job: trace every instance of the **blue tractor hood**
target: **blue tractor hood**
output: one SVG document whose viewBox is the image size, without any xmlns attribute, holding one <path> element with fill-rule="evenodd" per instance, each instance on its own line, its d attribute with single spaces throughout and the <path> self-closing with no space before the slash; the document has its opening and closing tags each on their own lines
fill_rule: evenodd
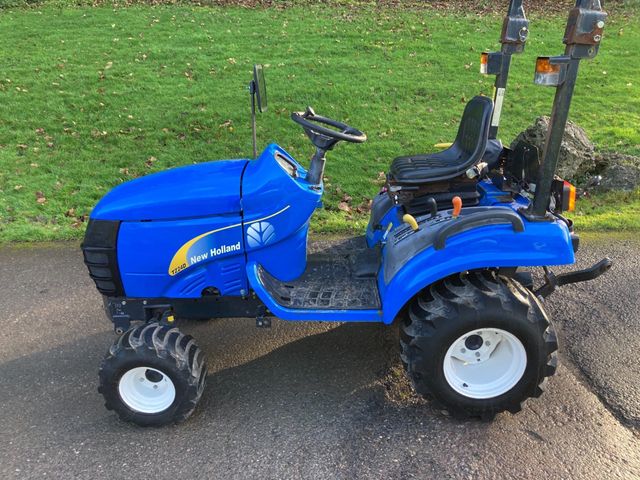
<svg viewBox="0 0 640 480">
<path fill-rule="evenodd" d="M 91 213 L 91 218 L 103 220 L 137 221 L 166 220 L 222 215 L 241 212 L 240 189 L 242 172 L 248 160 L 243 159 L 209 162 L 176 168 L 145 176 L 122 184 L 114 188 L 102 198 Z"/>
</svg>

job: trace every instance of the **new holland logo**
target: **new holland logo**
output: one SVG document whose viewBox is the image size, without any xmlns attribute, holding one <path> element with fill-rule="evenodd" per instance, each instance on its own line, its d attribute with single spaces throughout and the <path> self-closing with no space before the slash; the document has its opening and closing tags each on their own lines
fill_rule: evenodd
<svg viewBox="0 0 640 480">
<path fill-rule="evenodd" d="M 251 224 L 247 230 L 247 242 L 249 247 L 254 248 L 266 245 L 275 240 L 275 229 L 271 223 L 264 221 Z"/>
<path fill-rule="evenodd" d="M 200 264 L 212 260 L 216 257 L 237 254 L 241 252 L 242 223 L 235 223 L 200 234 L 182 245 L 174 255 L 169 265 L 168 274 L 173 277 L 193 265 Z M 272 214 L 247 223 L 247 243 L 250 248 L 254 248 L 266 245 L 276 241 L 275 228 L 267 220 L 281 214 L 289 209 L 290 204 Z"/>
</svg>

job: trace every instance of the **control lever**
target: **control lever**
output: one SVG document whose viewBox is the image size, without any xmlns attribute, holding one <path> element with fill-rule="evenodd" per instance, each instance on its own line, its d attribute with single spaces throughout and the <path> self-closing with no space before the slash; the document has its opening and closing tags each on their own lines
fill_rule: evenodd
<svg viewBox="0 0 640 480">
<path fill-rule="evenodd" d="M 434 218 L 437 214 L 437 204 L 436 200 L 432 197 L 429 197 L 426 201 L 426 205 L 431 215 L 431 218 Z"/>
<path fill-rule="evenodd" d="M 416 220 L 412 215 L 408 214 L 404 214 L 402 218 L 403 222 L 408 224 L 412 229 L 413 231 L 417 231 L 419 228 L 419 226 Z"/>
<path fill-rule="evenodd" d="M 453 211 L 452 214 L 453 218 L 456 219 L 458 218 L 461 212 L 462 206 L 462 200 L 459 196 L 455 196 L 452 200 Z"/>
</svg>

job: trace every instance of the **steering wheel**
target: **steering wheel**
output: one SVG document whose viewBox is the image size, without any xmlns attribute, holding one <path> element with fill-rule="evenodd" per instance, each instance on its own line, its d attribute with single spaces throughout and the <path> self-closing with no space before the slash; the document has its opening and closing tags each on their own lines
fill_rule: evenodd
<svg viewBox="0 0 640 480">
<path fill-rule="evenodd" d="M 354 143 L 363 143 L 367 138 L 366 134 L 341 122 L 318 115 L 317 116 L 311 107 L 307 107 L 306 112 L 292 112 L 291 117 L 293 121 L 301 125 L 312 142 L 316 147 L 325 150 L 331 149 L 337 142 L 341 140 Z"/>
</svg>

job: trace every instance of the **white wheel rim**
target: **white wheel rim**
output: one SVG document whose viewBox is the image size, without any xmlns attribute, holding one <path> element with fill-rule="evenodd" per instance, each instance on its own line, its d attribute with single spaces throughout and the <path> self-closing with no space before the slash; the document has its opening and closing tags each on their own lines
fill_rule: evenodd
<svg viewBox="0 0 640 480">
<path fill-rule="evenodd" d="M 497 397 L 507 392 L 517 384 L 524 374 L 527 364 L 527 354 L 522 342 L 512 334 L 504 330 L 495 328 L 486 328 L 471 331 L 461 336 L 451 344 L 446 353 L 443 364 L 443 370 L 447 382 L 456 392 L 464 396 L 475 399 L 485 399 Z"/>
<path fill-rule="evenodd" d="M 176 394 L 175 386 L 170 378 L 162 372 L 154 368 L 146 367 L 138 367 L 127 371 L 121 378 L 119 382 L 118 389 L 122 401 L 131 409 L 137 412 L 151 414 L 157 414 L 169 408 L 175 400 Z"/>
</svg>

